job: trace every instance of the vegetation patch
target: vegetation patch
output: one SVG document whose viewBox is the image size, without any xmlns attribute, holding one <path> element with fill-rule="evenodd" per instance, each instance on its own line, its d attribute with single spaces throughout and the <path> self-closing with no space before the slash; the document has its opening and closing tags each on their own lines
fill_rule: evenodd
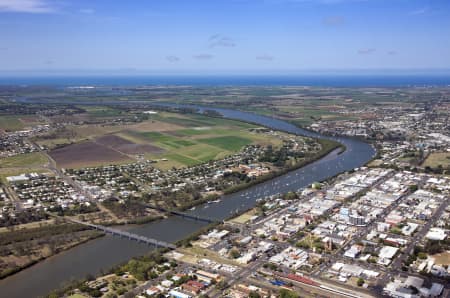
<svg viewBox="0 0 450 298">
<path fill-rule="evenodd" d="M 197 141 L 221 148 L 225 150 L 233 151 L 237 151 L 241 149 L 243 147 L 253 142 L 252 141 L 252 140 L 243 137 L 237 136 L 224 136 L 220 137 L 209 138 L 201 139 Z"/>
</svg>

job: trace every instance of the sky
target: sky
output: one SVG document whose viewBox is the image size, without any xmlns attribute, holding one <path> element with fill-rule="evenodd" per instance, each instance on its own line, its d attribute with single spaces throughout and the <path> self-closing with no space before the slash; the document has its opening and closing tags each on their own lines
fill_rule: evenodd
<svg viewBox="0 0 450 298">
<path fill-rule="evenodd" d="M 407 71 L 422 70 L 450 69 L 450 1 L 446 0 L 166 0 L 132 0 L 122 1 L 98 0 L 0 0 L 0 73 L 88 73 L 93 72 L 140 73 L 266 73 L 335 70 L 345 71 L 390 69 Z"/>
</svg>

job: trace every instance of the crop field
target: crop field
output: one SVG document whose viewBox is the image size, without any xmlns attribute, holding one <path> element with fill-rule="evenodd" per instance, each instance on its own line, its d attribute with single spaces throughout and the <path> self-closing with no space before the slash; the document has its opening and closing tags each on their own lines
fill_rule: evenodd
<svg viewBox="0 0 450 298">
<path fill-rule="evenodd" d="M 118 152 L 103 145 L 95 143 L 91 141 L 88 141 L 70 145 L 50 151 L 49 154 L 55 161 L 59 167 L 66 168 L 78 168 L 88 166 L 94 166 L 118 163 L 132 162 L 132 160 L 125 155 Z"/>
<path fill-rule="evenodd" d="M 137 144 L 130 141 L 119 136 L 115 135 L 106 135 L 100 137 L 96 139 L 96 143 L 103 145 L 107 147 L 110 147 L 125 154 L 134 154 L 155 153 L 162 153 L 164 150 L 158 147 L 148 144 Z"/>
<path fill-rule="evenodd" d="M 144 154 L 146 158 L 157 161 L 155 166 L 161 169 L 190 166 L 208 161 L 225 157 L 238 151 L 248 144 L 274 145 L 278 146 L 282 142 L 277 138 L 249 131 L 249 128 L 255 128 L 255 126 L 237 121 L 194 114 L 181 114 L 164 112 L 148 116 L 149 120 L 134 124 L 125 123 L 116 125 L 100 124 L 70 125 L 48 137 L 37 139 L 37 143 L 48 147 L 50 156 L 57 162 L 58 166 L 65 168 L 73 168 L 130 162 L 135 159 L 137 154 Z M 95 113 L 109 111 L 109 107 L 89 107 L 88 112 Z"/>
<path fill-rule="evenodd" d="M 209 145 L 215 146 L 225 150 L 232 151 L 236 151 L 248 144 L 252 143 L 251 139 L 240 136 L 223 136 L 221 137 L 215 137 L 211 138 L 199 139 L 200 142 L 205 143 Z"/>
</svg>

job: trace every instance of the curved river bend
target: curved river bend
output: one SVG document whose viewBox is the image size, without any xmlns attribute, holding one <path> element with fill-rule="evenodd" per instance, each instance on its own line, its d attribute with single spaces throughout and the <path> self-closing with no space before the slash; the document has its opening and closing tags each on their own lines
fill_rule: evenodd
<svg viewBox="0 0 450 298">
<path fill-rule="evenodd" d="M 219 203 L 198 206 L 192 213 L 219 219 L 225 219 L 237 210 L 249 209 L 255 205 L 258 198 L 278 193 L 298 190 L 316 181 L 321 181 L 340 173 L 362 166 L 374 156 L 375 151 L 369 144 L 349 138 L 324 136 L 316 133 L 304 130 L 284 121 L 256 114 L 226 109 L 208 107 L 207 110 L 215 110 L 219 112 L 226 118 L 239 120 L 254 123 L 274 129 L 311 137 L 334 140 L 346 145 L 346 151 L 340 154 L 335 150 L 323 158 L 301 168 L 239 192 L 224 196 Z M 71 280 L 82 278 L 89 274 L 97 274 L 115 265 L 126 261 L 134 256 L 141 255 L 149 250 L 148 246 L 136 242 L 118 238 L 108 235 L 91 241 L 59 254 L 20 272 L 12 276 L 0 281 L 0 296 L 12 298 L 17 297 L 37 297 L 46 295 L 52 290 Z M 131 232 L 170 242 L 174 242 L 184 238 L 193 233 L 205 225 L 204 223 L 183 219 L 179 217 L 171 217 L 162 220 L 131 228 Z M 206 108 L 198 106 L 188 106 L 197 108 L 201 110 Z"/>
</svg>

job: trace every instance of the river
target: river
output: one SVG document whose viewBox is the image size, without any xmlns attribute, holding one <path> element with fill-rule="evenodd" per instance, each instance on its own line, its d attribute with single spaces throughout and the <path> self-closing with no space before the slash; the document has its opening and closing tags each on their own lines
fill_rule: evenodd
<svg viewBox="0 0 450 298">
<path fill-rule="evenodd" d="M 225 219 L 238 210 L 249 209 L 255 205 L 257 199 L 270 195 L 299 190 L 317 181 L 322 181 L 337 174 L 362 166 L 374 156 L 375 150 L 368 144 L 358 140 L 340 137 L 333 137 L 325 136 L 299 128 L 287 122 L 269 117 L 251 113 L 219 108 L 210 108 L 206 109 L 219 111 L 225 118 L 240 120 L 254 123 L 274 129 L 311 137 L 331 139 L 346 145 L 346 150 L 339 155 L 339 150 L 335 150 L 324 157 L 306 166 L 239 192 L 224 196 L 220 202 L 198 206 L 192 213 L 218 219 Z M 0 296 L 11 298 L 37 297 L 46 295 L 52 290 L 61 286 L 71 280 L 83 278 L 90 274 L 95 275 L 135 256 L 142 255 L 151 249 L 147 245 L 107 235 L 70 249 L 0 281 Z M 174 242 L 184 238 L 203 227 L 205 223 L 174 217 L 130 228 L 130 232 L 169 242 Z M 195 106 L 201 110 L 203 107 Z"/>
</svg>

